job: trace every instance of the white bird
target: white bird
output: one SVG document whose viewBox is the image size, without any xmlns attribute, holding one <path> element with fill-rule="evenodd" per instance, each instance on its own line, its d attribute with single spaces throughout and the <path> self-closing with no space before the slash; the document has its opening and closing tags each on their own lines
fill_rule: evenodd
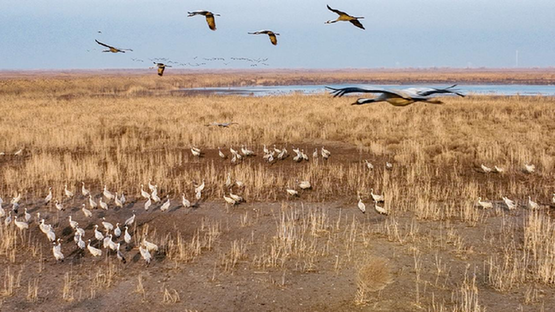
<svg viewBox="0 0 555 312">
<path fill-rule="evenodd" d="M 19 200 L 20 202 L 22 195 L 20 191 L 16 196 L 12 198 L 11 203 L 11 204 L 15 204 L 19 203 Z"/>
<path fill-rule="evenodd" d="M 155 203 L 160 201 L 161 200 L 157 195 L 157 188 L 156 188 L 152 191 L 151 196 L 151 198 Z"/>
<path fill-rule="evenodd" d="M 62 252 L 61 251 L 61 244 L 58 240 L 58 245 L 55 244 L 57 243 L 53 243 L 54 245 L 52 251 L 53 249 L 53 254 L 56 260 L 58 261 L 62 261 L 64 260 L 64 256 Z"/>
<path fill-rule="evenodd" d="M 170 202 L 169 195 L 166 196 L 167 200 L 160 208 L 161 211 L 167 211 L 170 207 L 171 203 Z"/>
<path fill-rule="evenodd" d="M 493 170 L 492 169 L 488 167 L 483 164 L 481 164 L 481 168 L 484 173 L 489 173 Z"/>
<path fill-rule="evenodd" d="M 195 193 L 195 198 L 198 200 L 196 201 L 200 201 L 202 197 L 202 193 L 200 191 Z"/>
<path fill-rule="evenodd" d="M 30 214 L 27 212 L 27 208 L 25 208 L 24 211 L 24 218 L 26 222 L 29 222 L 31 218 L 31 214 Z M 1 210 L 1 205 L 0 208 Z"/>
<path fill-rule="evenodd" d="M 122 192 L 122 193 L 120 197 L 120 202 L 121 200 L 122 205 L 126 203 L 126 198 L 123 191 Z"/>
<path fill-rule="evenodd" d="M 147 210 L 149 209 L 152 203 L 151 199 L 149 197 L 148 199 L 145 203 L 144 205 L 144 209 Z"/>
<path fill-rule="evenodd" d="M 151 259 L 151 255 L 148 249 L 144 248 L 141 246 L 139 246 L 139 250 L 142 257 L 148 265 L 150 263 Z"/>
<path fill-rule="evenodd" d="M 321 155 L 324 159 L 328 159 L 331 155 L 331 152 L 323 147 L 321 149 Z"/>
<path fill-rule="evenodd" d="M 56 209 L 58 209 L 60 211 L 64 211 L 65 209 L 62 203 L 58 202 L 58 200 L 55 200 L 55 205 Z"/>
<path fill-rule="evenodd" d="M 85 184 L 86 183 L 82 182 L 82 186 L 81 191 L 83 196 L 85 197 L 89 195 L 90 195 L 90 191 L 89 190 L 85 188 Z"/>
<path fill-rule="evenodd" d="M 378 203 L 376 202 L 375 201 L 374 206 L 375 210 L 380 214 L 384 215 L 388 215 L 389 213 L 384 207 L 378 206 Z"/>
<path fill-rule="evenodd" d="M 54 231 L 50 228 L 46 234 L 47 238 L 51 241 L 52 241 L 52 242 L 56 240 L 56 235 Z"/>
<path fill-rule="evenodd" d="M 225 159 L 228 157 L 222 152 L 220 147 L 218 147 L 218 154 L 220 158 Z"/>
<path fill-rule="evenodd" d="M 15 152 L 14 155 L 15 156 L 21 156 L 23 152 L 23 148 L 21 148 L 21 149 Z"/>
<path fill-rule="evenodd" d="M 28 223 L 23 221 L 19 221 L 17 220 L 17 216 L 15 216 L 14 219 L 14 223 L 20 230 L 24 230 L 29 228 L 29 227 Z"/>
<path fill-rule="evenodd" d="M 191 147 L 191 152 L 193 156 L 197 157 L 201 157 L 201 153 L 202 153 L 200 149 L 193 147 L 192 149 Z"/>
<path fill-rule="evenodd" d="M 552 203 L 555 204 L 555 193 L 553 193 L 552 199 Z"/>
<path fill-rule="evenodd" d="M 254 156 L 254 151 L 250 150 L 246 147 L 243 145 L 242 144 L 241 151 L 242 152 L 244 156 L 248 157 L 250 156 Z"/>
<path fill-rule="evenodd" d="M 126 262 L 126 260 L 123 254 L 120 250 L 120 243 L 118 243 L 116 247 L 117 254 L 116 255 L 118 259 L 119 260 L 123 263 L 125 264 Z"/>
<path fill-rule="evenodd" d="M 146 241 L 146 240 L 144 237 L 142 242 L 148 251 L 158 251 L 158 246 L 156 244 Z"/>
<path fill-rule="evenodd" d="M 357 195 L 358 196 L 358 200 L 359 200 L 357 205 L 358 207 L 362 212 L 363 213 L 365 213 L 366 209 L 366 207 L 364 203 L 363 203 L 359 192 Z"/>
<path fill-rule="evenodd" d="M 313 155 L 313 159 L 317 159 L 318 157 L 318 150 L 316 147 L 315 152 L 314 150 L 312 157 Z"/>
<path fill-rule="evenodd" d="M 99 200 L 99 204 L 102 209 L 107 210 L 108 210 L 108 204 L 105 202 L 104 202 L 102 197 L 100 197 Z"/>
<path fill-rule="evenodd" d="M 103 194 L 105 198 L 109 201 L 113 200 L 114 199 L 114 195 L 107 189 L 107 185 L 104 186 Z"/>
<path fill-rule="evenodd" d="M 43 219 L 42 218 L 39 224 L 39 229 L 45 234 L 47 234 L 49 230 L 50 232 L 51 226 L 46 224 L 45 225 L 45 220 Z"/>
<path fill-rule="evenodd" d="M 91 246 L 91 241 L 89 238 L 87 248 L 93 257 L 98 257 L 102 255 L 102 250 Z"/>
<path fill-rule="evenodd" d="M 332 90 L 333 97 L 340 97 L 348 93 L 375 93 L 379 94 L 377 97 L 368 99 L 362 98 L 356 99 L 358 100 L 351 105 L 362 105 L 364 104 L 385 101 L 394 106 L 406 106 L 417 102 L 421 102 L 433 104 L 444 104 L 440 101 L 429 97 L 434 94 L 444 93 L 442 94 L 451 93 L 463 97 L 465 96 L 453 89 L 456 85 L 445 88 L 410 88 L 401 90 L 371 89 L 366 89 L 355 87 L 349 87 L 338 89 L 327 87 L 325 88 Z"/>
<path fill-rule="evenodd" d="M 112 234 L 110 234 L 109 237 L 108 244 L 108 248 L 115 251 L 117 249 L 117 245 L 112 239 Z"/>
<path fill-rule="evenodd" d="M 114 200 L 116 207 L 118 207 L 123 208 L 123 204 L 118 196 L 117 197 L 118 193 L 116 191 L 115 194 Z"/>
<path fill-rule="evenodd" d="M 293 189 L 286 189 L 286 191 L 289 195 L 294 196 L 299 196 L 298 191 L 297 191 Z"/>
<path fill-rule="evenodd" d="M 205 182 L 203 178 L 202 184 L 197 187 L 195 187 L 195 193 L 201 192 L 203 191 L 205 187 Z"/>
<path fill-rule="evenodd" d="M 240 188 L 244 186 L 244 183 L 242 181 L 238 180 L 235 181 L 236 186 Z"/>
<path fill-rule="evenodd" d="M 71 215 L 67 218 L 69 219 L 69 223 L 71 227 L 71 228 L 76 229 L 78 226 L 78 222 L 77 222 L 73 220 L 72 221 L 72 217 Z"/>
<path fill-rule="evenodd" d="M 79 227 L 78 226 L 75 230 L 76 234 L 81 235 L 79 236 L 83 237 L 85 236 L 85 232 L 84 229 L 83 229 Z"/>
<path fill-rule="evenodd" d="M 263 148 L 263 153 L 265 154 L 269 154 L 269 151 L 266 145 L 264 143 Z"/>
<path fill-rule="evenodd" d="M 96 209 L 98 206 L 98 205 L 93 199 L 91 194 L 89 194 L 89 204 L 92 209 Z"/>
<path fill-rule="evenodd" d="M 529 209 L 534 210 L 536 210 L 540 208 L 538 203 L 535 202 L 531 200 L 531 198 L 529 195 L 528 205 Z"/>
<path fill-rule="evenodd" d="M 113 224 L 110 224 L 112 223 L 106 221 L 104 216 L 102 219 L 102 221 L 103 219 L 102 224 L 106 231 L 112 231 L 114 228 Z"/>
<path fill-rule="evenodd" d="M 157 190 L 157 186 L 152 184 L 150 179 L 148 182 L 148 187 L 151 192 L 153 192 L 156 188 Z"/>
<path fill-rule="evenodd" d="M 111 241 L 111 234 L 109 234 L 105 236 L 103 240 L 102 248 L 106 249 L 109 248 L 109 241 Z"/>
<path fill-rule="evenodd" d="M 371 188 L 371 192 L 370 193 L 375 203 L 376 202 L 384 202 L 385 200 L 384 195 L 374 194 L 373 192 L 373 188 Z"/>
<path fill-rule="evenodd" d="M 113 232 L 114 232 L 114 236 L 117 238 L 119 238 L 121 235 L 121 230 L 119 226 L 119 223 L 116 223 L 116 225 Z"/>
<path fill-rule="evenodd" d="M 493 204 L 491 202 L 483 201 L 482 202 L 481 197 L 478 197 L 478 202 L 477 200 L 478 205 L 484 209 L 489 209 L 493 208 Z"/>
<path fill-rule="evenodd" d="M 98 225 L 95 225 L 94 227 L 94 231 L 95 239 L 99 241 L 102 241 L 104 239 L 104 235 L 99 231 L 98 230 Z"/>
<path fill-rule="evenodd" d="M 507 206 L 509 210 L 517 209 L 516 208 L 516 206 L 515 202 L 511 200 L 506 197 L 502 197 L 503 200 Z"/>
<path fill-rule="evenodd" d="M 304 190 L 311 189 L 311 185 L 309 181 L 302 181 L 299 183 L 299 187 Z"/>
<path fill-rule="evenodd" d="M 133 216 L 129 217 L 124 223 L 125 226 L 129 226 L 133 224 L 135 220 L 135 213 L 133 213 Z"/>
<path fill-rule="evenodd" d="M 141 196 L 145 198 L 146 199 L 150 199 L 150 193 L 149 193 L 145 191 L 144 192 L 143 185 L 142 183 L 141 186 Z"/>
<path fill-rule="evenodd" d="M 243 197 L 240 196 L 236 194 L 233 194 L 231 190 L 230 191 L 230 197 L 238 203 L 239 203 L 244 201 Z"/>
<path fill-rule="evenodd" d="M 386 162 L 385 167 L 387 170 L 392 170 L 393 166 L 393 164 L 389 162 Z"/>
<path fill-rule="evenodd" d="M 76 234 L 78 238 L 77 244 L 78 248 L 83 249 L 85 249 L 86 245 L 84 241 L 82 240 L 82 236 L 78 234 Z"/>
<path fill-rule="evenodd" d="M 366 167 L 370 170 L 373 170 L 374 168 L 373 164 L 371 163 L 367 160 L 365 160 Z"/>
<path fill-rule="evenodd" d="M 46 196 L 45 201 L 45 205 L 47 205 L 52 199 L 53 198 L 52 189 L 53 188 L 49 187 L 49 194 Z"/>
<path fill-rule="evenodd" d="M 525 164 L 524 167 L 524 171 L 527 173 L 531 173 L 535 172 L 535 165 L 531 164 Z"/>
<path fill-rule="evenodd" d="M 2 218 L 6 216 L 5 210 L 3 209 L 1 203 L 0 206 L 0 218 Z"/>
<path fill-rule="evenodd" d="M 495 164 L 494 169 L 496 173 L 503 173 L 504 171 L 504 169 L 500 167 L 497 167 Z"/>
<path fill-rule="evenodd" d="M 126 224 L 125 228 L 124 241 L 127 243 L 125 244 L 130 244 L 131 242 L 131 236 L 128 231 L 128 227 Z"/>
<path fill-rule="evenodd" d="M 183 207 L 188 208 L 192 205 L 191 204 L 189 200 L 185 198 L 185 194 L 182 194 L 182 203 Z"/>
<path fill-rule="evenodd" d="M 233 199 L 224 195 L 223 196 L 223 197 L 226 202 L 227 203 L 233 206 L 234 205 L 236 204 L 236 201 Z"/>
<path fill-rule="evenodd" d="M 65 184 L 64 192 L 66 197 L 69 198 L 73 197 L 74 194 L 67 188 L 67 184 Z"/>
<path fill-rule="evenodd" d="M 92 213 L 91 211 L 87 209 L 85 204 L 82 204 L 82 208 L 81 209 L 84 215 L 89 218 L 92 217 Z"/>
</svg>

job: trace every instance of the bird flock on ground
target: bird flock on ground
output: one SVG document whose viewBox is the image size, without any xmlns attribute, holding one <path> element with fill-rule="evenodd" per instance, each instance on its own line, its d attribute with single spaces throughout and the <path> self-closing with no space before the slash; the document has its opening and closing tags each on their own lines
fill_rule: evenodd
<svg viewBox="0 0 555 312">
<path fill-rule="evenodd" d="M 139 188 L 140 192 L 131 204 L 123 191 L 115 192 L 110 191 L 107 185 L 103 185 L 101 193 L 96 195 L 86 188 L 85 182 L 80 183 L 80 196 L 65 183 L 63 190 L 55 192 L 49 187 L 44 198 L 40 201 L 38 211 L 42 205 L 56 209 L 59 220 L 67 220 L 67 224 L 72 230 L 73 239 L 77 248 L 87 252 L 93 257 L 98 257 L 104 254 L 115 257 L 125 264 L 126 259 L 125 253 L 136 249 L 148 265 L 158 250 L 158 246 L 146 240 L 146 236 L 136 245 L 132 239 L 133 232 L 129 229 L 135 222 L 136 215 L 134 210 L 129 212 L 133 214 L 126 219 L 119 220 L 115 217 L 111 220 L 99 216 L 95 211 L 121 210 L 120 216 L 126 213 L 126 203 L 130 203 L 127 207 L 135 207 L 139 200 L 144 200 L 143 207 L 146 212 L 158 209 L 162 212 L 167 212 L 182 208 L 198 208 L 202 199 L 206 184 L 204 180 L 200 183 L 193 182 L 194 201 L 190 201 L 185 193 L 181 194 L 181 202 L 176 204 L 172 202 L 169 193 L 160 197 L 158 185 L 148 181 L 147 190 L 142 183 Z M 11 208 L 6 212 L 3 207 L 4 202 L 0 197 L 0 217 L 5 228 L 13 225 L 20 231 L 27 231 L 31 223 L 38 227 L 45 236 L 44 240 L 52 245 L 52 255 L 58 261 L 64 261 L 64 252 L 62 248 L 62 241 L 52 224 L 47 224 L 48 214 L 37 211 L 34 218 L 26 208 L 20 209 L 22 194 L 18 191 L 10 201 Z M 269 149 L 265 144 L 262 149 L 262 159 L 270 165 L 290 158 L 295 162 L 309 161 L 310 157 L 305 150 L 297 147 L 290 148 L 294 156 L 290 154 L 286 147 L 279 148 L 275 145 Z M 241 181 L 233 179 L 229 172 L 224 183 L 227 191 L 223 195 L 223 200 L 226 206 L 236 206 L 246 201 L 240 194 L 246 185 Z M 239 164 L 249 157 L 257 157 L 257 153 L 245 145 L 238 148 L 229 147 L 229 153 L 218 147 L 218 157 L 235 165 Z M 311 191 L 314 187 L 309 180 L 300 181 L 296 179 L 295 186 L 284 186 L 284 195 L 291 198 L 300 197 L 302 193 Z M 502 196 L 502 204 L 484 200 L 479 196 L 476 205 L 487 210 L 504 204 L 510 211 L 519 207 L 518 202 Z M 369 193 L 375 211 L 381 215 L 389 215 L 390 211 L 385 205 L 386 199 L 383 194 L 375 194 L 373 187 Z M 316 148 L 311 155 L 314 161 L 328 161 L 333 154 L 323 146 L 320 149 Z M 475 169 L 482 174 L 504 174 L 505 170 L 497 165 L 493 169 L 482 164 Z M 362 192 L 357 191 L 357 206 L 362 213 L 366 213 L 366 205 L 363 200 Z M 540 209 L 542 205 L 534 202 L 529 195 L 525 206 L 532 210 Z M 190 152 L 193 157 L 204 158 L 204 153 L 199 147 L 191 147 Z M 94 223 L 94 230 L 86 232 L 76 219 L 85 220 L 86 224 Z M 533 174 L 536 170 L 534 165 L 526 163 L 522 168 L 523 173 Z M 361 166 L 373 171 L 375 167 L 368 159 L 361 161 Z M 387 161 L 384 165 L 384 170 L 394 170 L 394 165 Z M 64 228 L 66 221 L 60 221 L 56 228 Z M 25 205 L 36 207 L 36 202 L 30 202 Z M 555 194 L 553 194 L 552 205 L 555 205 Z M 83 201 L 80 205 L 75 202 L 79 200 Z M 125 246 L 125 250 L 121 250 L 119 246 Z"/>
</svg>

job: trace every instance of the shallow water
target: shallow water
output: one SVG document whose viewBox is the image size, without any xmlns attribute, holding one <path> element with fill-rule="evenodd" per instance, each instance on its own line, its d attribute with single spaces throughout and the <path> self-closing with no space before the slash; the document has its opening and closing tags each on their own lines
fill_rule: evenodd
<svg viewBox="0 0 555 312">
<path fill-rule="evenodd" d="M 187 88 L 180 91 L 194 93 L 204 93 L 224 95 L 265 96 L 289 94 L 296 92 L 304 94 L 313 94 L 326 92 L 325 86 L 337 88 L 348 87 L 370 87 L 384 89 L 401 89 L 415 87 L 448 87 L 444 84 L 414 85 L 372 85 L 350 84 L 344 85 L 299 85 L 277 86 L 258 86 L 236 87 L 195 88 Z M 455 88 L 464 94 L 487 95 L 496 95 L 507 96 L 512 95 L 535 96 L 555 96 L 555 85 L 459 85 Z"/>
</svg>

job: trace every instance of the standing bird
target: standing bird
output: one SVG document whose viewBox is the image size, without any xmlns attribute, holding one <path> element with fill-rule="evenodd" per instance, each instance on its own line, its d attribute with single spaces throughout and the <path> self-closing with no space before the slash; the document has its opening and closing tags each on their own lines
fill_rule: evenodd
<svg viewBox="0 0 555 312">
<path fill-rule="evenodd" d="M 82 187 L 81 192 L 82 190 L 82 195 L 85 197 L 89 195 L 90 193 L 90 191 L 89 190 L 85 188 L 85 184 L 86 183 L 82 182 Z"/>
<path fill-rule="evenodd" d="M 159 76 L 163 76 L 164 71 L 166 67 L 172 67 L 172 66 L 164 64 L 165 63 L 159 63 L 155 62 L 153 63 L 157 66 L 158 70 L 158 74 Z"/>
<path fill-rule="evenodd" d="M 339 21 L 347 21 L 351 23 L 355 26 L 364 30 L 365 30 L 364 26 L 362 25 L 358 19 L 364 19 L 364 17 L 354 17 L 344 12 L 340 11 L 336 9 L 332 9 L 328 4 L 327 6 L 328 10 L 329 10 L 339 15 L 339 17 L 335 20 L 330 20 L 325 22 L 325 24 L 329 24 L 338 22 Z"/>
<path fill-rule="evenodd" d="M 186 198 L 185 199 L 185 194 L 182 194 L 182 204 L 184 208 L 188 208 L 192 206 L 191 205 L 190 201 Z"/>
<path fill-rule="evenodd" d="M 93 257 L 98 257 L 102 255 L 102 250 L 99 249 L 92 246 L 91 245 L 91 241 L 89 238 L 87 248 Z"/>
<path fill-rule="evenodd" d="M 203 10 L 197 10 L 199 11 L 188 12 L 188 17 L 192 17 L 197 15 L 201 15 L 205 16 L 206 20 L 207 23 L 209 28 L 214 31 L 216 30 L 215 17 L 216 16 L 220 16 L 220 14 L 216 14 L 209 11 Z"/>
<path fill-rule="evenodd" d="M 358 208 L 363 212 L 361 213 L 365 213 L 366 209 L 366 207 L 364 203 L 363 204 L 362 199 L 359 192 L 358 194 L 357 192 L 358 200 L 359 200 L 358 203 Z"/>
<path fill-rule="evenodd" d="M 52 199 L 53 198 L 52 189 L 53 188 L 49 187 L 49 194 L 46 196 L 45 201 L 45 205 L 47 205 Z"/>
<path fill-rule="evenodd" d="M 169 195 L 166 196 L 167 200 L 160 208 L 161 211 L 167 211 L 170 207 L 171 203 L 170 202 Z"/>
<path fill-rule="evenodd" d="M 85 204 L 82 204 L 82 208 L 81 209 L 84 215 L 89 218 L 92 217 L 92 213 L 91 211 L 87 209 Z"/>
<path fill-rule="evenodd" d="M 100 45 L 108 48 L 108 50 L 104 50 L 101 52 L 107 52 L 116 53 L 120 52 L 121 53 L 125 53 L 125 51 L 134 51 L 131 49 L 120 49 L 106 44 L 102 43 L 95 39 L 95 42 Z"/>
<path fill-rule="evenodd" d="M 261 31 L 251 32 L 247 33 L 250 34 L 255 35 L 264 34 L 268 35 L 270 40 L 273 45 L 277 45 L 277 38 L 276 36 L 281 34 L 268 30 L 259 30 Z"/>
<path fill-rule="evenodd" d="M 65 184 L 64 192 L 66 197 L 69 198 L 73 197 L 74 194 L 67 188 L 67 184 Z"/>
<path fill-rule="evenodd" d="M 125 221 L 124 224 L 125 226 L 129 226 L 133 224 L 135 220 L 135 213 L 133 213 L 133 216 L 132 216 Z"/>
<path fill-rule="evenodd" d="M 57 246 L 55 242 L 53 244 L 53 254 L 56 260 L 59 261 L 63 262 L 64 258 L 64 256 L 62 252 L 61 251 L 61 244 L 59 240 Z"/>
<path fill-rule="evenodd" d="M 123 263 L 125 264 L 126 262 L 126 260 L 123 254 L 120 250 L 120 243 L 118 243 L 117 246 L 116 250 L 117 252 L 117 256 L 118 260 L 119 260 Z"/>
</svg>

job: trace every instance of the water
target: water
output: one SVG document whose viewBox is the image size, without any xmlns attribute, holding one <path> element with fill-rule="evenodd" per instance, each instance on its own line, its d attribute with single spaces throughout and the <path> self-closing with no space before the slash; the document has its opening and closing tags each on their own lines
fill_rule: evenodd
<svg viewBox="0 0 555 312">
<path fill-rule="evenodd" d="M 348 86 L 353 87 L 389 89 L 401 89 L 413 87 L 435 87 L 442 88 L 450 85 L 445 84 L 407 85 L 371 85 L 349 84 L 343 85 L 299 85 L 277 86 L 259 86 L 237 87 L 194 88 L 189 88 L 181 89 L 181 91 L 189 93 L 195 93 L 227 95 L 262 96 L 281 95 L 293 93 L 312 94 L 322 93 L 326 92 L 325 86 L 337 88 L 347 87 Z M 494 95 L 509 96 L 513 95 L 532 96 L 555 96 L 555 85 L 499 85 L 458 85 L 456 88 L 464 94 L 485 95 Z"/>
</svg>

